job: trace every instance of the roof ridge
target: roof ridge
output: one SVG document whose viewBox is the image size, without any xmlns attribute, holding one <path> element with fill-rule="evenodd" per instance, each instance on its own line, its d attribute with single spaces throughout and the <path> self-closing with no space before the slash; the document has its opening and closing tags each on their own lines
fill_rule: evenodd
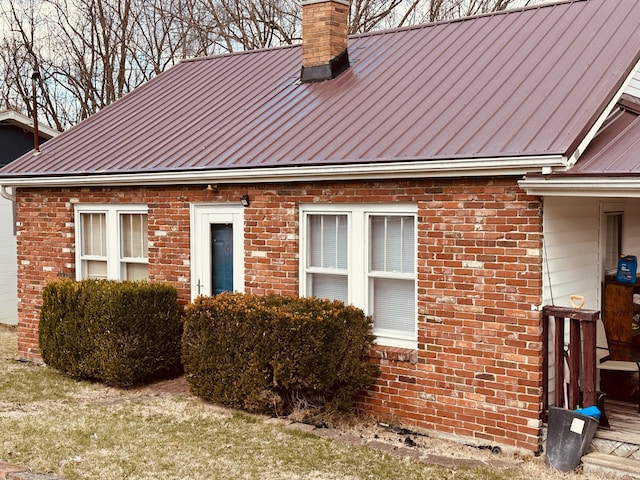
<svg viewBox="0 0 640 480">
<path fill-rule="evenodd" d="M 349 38 L 360 38 L 399 32 L 406 31 L 416 30 L 450 24 L 459 23 L 485 18 L 501 16 L 517 13 L 529 10 L 538 10 L 551 7 L 556 7 L 565 4 L 582 3 L 590 0 L 558 0 L 560 1 L 542 3 L 521 7 L 490 12 L 450 19 L 405 26 L 382 30 L 372 31 L 349 35 Z"/>
<path fill-rule="evenodd" d="M 234 56 L 254 54 L 285 49 L 292 48 L 297 48 L 301 47 L 302 43 L 296 43 L 294 44 L 288 44 L 277 46 L 257 49 L 249 50 L 243 50 L 231 52 L 227 52 L 183 59 L 179 61 L 176 65 L 184 63 L 188 63 L 209 60 Z"/>
<path fill-rule="evenodd" d="M 561 1 L 543 3 L 516 8 L 496 11 L 469 16 L 451 19 L 405 26 L 381 30 L 377 30 L 349 35 L 348 38 L 352 39 L 369 37 L 430 28 L 448 24 L 461 23 L 474 20 L 511 14 L 518 13 L 529 10 L 537 10 L 552 7 L 556 7 L 564 4 L 581 3 L 589 0 L 559 0 Z M 176 64 L 203 61 L 233 56 L 253 54 L 289 48 L 298 48 L 302 46 L 302 41 L 295 43 L 282 45 L 271 47 L 214 54 L 182 59 Z"/>
</svg>

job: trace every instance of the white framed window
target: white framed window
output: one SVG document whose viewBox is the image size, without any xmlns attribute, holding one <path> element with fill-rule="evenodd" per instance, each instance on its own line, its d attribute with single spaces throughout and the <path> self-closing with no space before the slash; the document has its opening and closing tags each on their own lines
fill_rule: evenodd
<svg viewBox="0 0 640 480">
<path fill-rule="evenodd" d="M 97 205 L 83 204 L 75 206 L 76 246 L 76 276 L 78 280 L 87 278 L 125 280 L 148 280 L 148 239 L 147 210 L 146 206 L 126 205 Z"/>
<path fill-rule="evenodd" d="M 378 343 L 386 345 L 413 348 L 417 346 L 416 305 L 416 243 L 417 207 L 412 205 L 315 205 L 301 205 L 301 274 L 300 295 L 340 300 L 357 306 L 374 319 L 374 330 Z"/>
</svg>

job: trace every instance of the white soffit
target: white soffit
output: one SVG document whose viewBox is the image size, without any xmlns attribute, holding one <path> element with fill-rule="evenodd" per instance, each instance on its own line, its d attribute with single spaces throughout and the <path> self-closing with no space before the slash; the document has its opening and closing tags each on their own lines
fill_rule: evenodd
<svg viewBox="0 0 640 480">
<path fill-rule="evenodd" d="M 633 197 L 640 198 L 640 177 L 625 177 L 621 178 L 603 177 L 587 177 L 583 176 L 569 177 L 536 177 L 530 178 L 526 178 L 518 182 L 520 187 L 524 189 L 528 194 L 540 196 L 568 196 L 591 197 L 619 197 L 624 198 Z"/>
</svg>

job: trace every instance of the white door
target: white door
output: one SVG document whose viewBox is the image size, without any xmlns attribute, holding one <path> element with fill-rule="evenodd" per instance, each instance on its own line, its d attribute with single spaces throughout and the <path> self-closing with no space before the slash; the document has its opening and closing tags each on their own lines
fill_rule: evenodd
<svg viewBox="0 0 640 480">
<path fill-rule="evenodd" d="M 243 207 L 239 205 L 211 205 L 191 204 L 191 294 L 192 300 L 201 295 L 207 296 L 225 291 L 244 292 L 244 228 Z"/>
</svg>

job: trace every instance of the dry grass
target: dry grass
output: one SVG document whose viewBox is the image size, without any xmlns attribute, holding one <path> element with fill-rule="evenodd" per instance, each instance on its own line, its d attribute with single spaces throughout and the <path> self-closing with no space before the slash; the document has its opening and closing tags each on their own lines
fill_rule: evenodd
<svg viewBox="0 0 640 480">
<path fill-rule="evenodd" d="M 83 479 L 264 479 L 454 479 L 483 480 L 552 479 L 597 479 L 593 476 L 554 473 L 548 470 L 539 459 L 498 455 L 439 440 L 419 436 L 420 447 L 433 454 L 480 459 L 488 464 L 500 458 L 509 468 L 465 468 L 447 469 L 388 454 L 381 451 L 267 424 L 260 418 L 224 409 L 189 396 L 162 395 L 150 389 L 126 391 L 70 379 L 47 367 L 17 361 L 15 328 L 0 325 L 0 446 L 0 459 L 43 472 L 52 472 L 68 480 Z M 377 436 L 380 441 L 399 442 L 399 438 L 384 434 L 364 422 L 349 426 L 351 433 L 363 436 Z"/>
</svg>

